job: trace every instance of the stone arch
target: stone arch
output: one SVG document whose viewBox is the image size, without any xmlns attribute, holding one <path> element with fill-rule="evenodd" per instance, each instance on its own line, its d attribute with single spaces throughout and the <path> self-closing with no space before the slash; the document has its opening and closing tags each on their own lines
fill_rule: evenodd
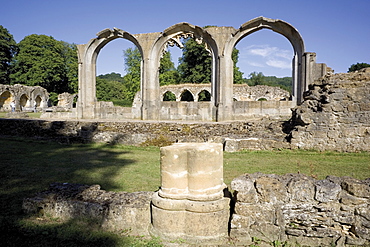
<svg viewBox="0 0 370 247">
<path fill-rule="evenodd" d="M 6 90 L 5 91 L 1 93 L 0 98 L 0 109 L 6 110 L 10 110 L 10 104 L 13 100 L 14 97 L 13 96 L 10 92 L 11 91 Z"/>
<path fill-rule="evenodd" d="M 42 99 L 40 95 L 37 95 L 35 99 L 36 107 L 40 107 L 42 102 Z"/>
<path fill-rule="evenodd" d="M 211 101 L 211 95 L 209 91 L 204 89 L 202 90 L 197 94 L 198 96 L 198 101 Z M 203 97 L 205 98 L 202 98 Z"/>
<path fill-rule="evenodd" d="M 180 41 L 181 37 L 191 37 L 195 39 L 198 43 L 202 42 L 205 43 L 212 57 L 212 74 L 211 78 L 212 90 L 212 96 L 211 101 L 216 102 L 216 97 L 218 90 L 219 84 L 218 86 L 217 76 L 219 68 L 218 63 L 218 55 L 219 57 L 218 47 L 215 40 L 213 38 L 206 30 L 198 26 L 193 25 L 185 22 L 182 22 L 174 25 L 164 30 L 159 36 L 152 47 L 150 55 L 149 60 L 153 62 L 150 69 L 154 75 L 147 75 L 150 79 L 144 83 L 148 83 L 144 86 L 147 88 L 151 88 L 154 90 L 143 92 L 143 103 L 148 102 L 156 102 L 159 97 L 159 66 L 161 55 L 168 45 L 172 46 L 176 45 L 181 47 L 181 43 Z M 151 103 L 151 105 L 160 105 L 157 103 Z M 147 108 L 144 105 L 143 108 Z"/>
<path fill-rule="evenodd" d="M 284 36 L 291 44 L 293 48 L 294 52 L 292 72 L 293 83 L 292 91 L 293 99 L 297 104 L 301 103 L 303 93 L 306 89 L 307 85 L 303 85 L 304 83 L 302 79 L 302 61 L 305 49 L 303 40 L 301 36 L 297 30 L 293 26 L 286 22 L 281 20 L 262 17 L 258 17 L 247 22 L 241 25 L 240 28 L 233 33 L 233 37 L 228 43 L 225 47 L 225 56 L 231 56 L 232 50 L 238 42 L 247 36 L 262 29 L 269 29 Z"/>
<path fill-rule="evenodd" d="M 181 94 L 180 99 L 180 101 L 194 101 L 194 96 L 189 90 L 185 89 Z"/>
<path fill-rule="evenodd" d="M 20 98 L 19 99 L 19 104 L 21 108 L 21 109 L 25 107 L 28 107 L 29 105 L 29 98 L 26 94 L 22 94 Z"/>
<path fill-rule="evenodd" d="M 169 91 L 165 91 L 167 92 L 163 93 L 162 98 L 163 101 L 176 101 L 176 96 L 173 92 Z"/>
<path fill-rule="evenodd" d="M 79 118 L 95 118 L 96 98 L 96 63 L 98 55 L 101 49 L 110 42 L 115 39 L 120 38 L 126 39 L 134 43 L 139 50 L 143 59 L 143 51 L 142 47 L 139 42 L 134 36 L 127 32 L 117 28 L 112 29 L 105 29 L 97 33 L 97 37 L 90 40 L 87 44 L 83 45 L 78 45 L 79 75 L 79 82 L 78 111 Z"/>
</svg>

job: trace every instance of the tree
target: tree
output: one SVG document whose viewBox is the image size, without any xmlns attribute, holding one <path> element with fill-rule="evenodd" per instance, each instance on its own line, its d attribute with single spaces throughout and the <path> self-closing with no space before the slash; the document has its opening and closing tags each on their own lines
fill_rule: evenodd
<svg viewBox="0 0 370 247">
<path fill-rule="evenodd" d="M 234 76 L 233 83 L 236 84 L 243 84 L 245 82 L 243 78 L 243 74 L 240 70 L 239 67 L 236 66 L 239 58 L 239 50 L 235 48 L 234 47 L 232 54 L 233 68 Z"/>
<path fill-rule="evenodd" d="M 180 80 L 180 78 L 179 74 L 174 65 L 171 58 L 171 53 L 168 51 L 166 51 L 160 61 L 159 74 L 159 81 L 161 86 L 165 85 L 174 84 L 178 84 Z"/>
<path fill-rule="evenodd" d="M 9 77 L 11 69 L 11 62 L 13 58 L 18 49 L 17 45 L 13 37 L 9 32 L 7 29 L 0 25 L 0 84 L 10 84 L 10 79 Z"/>
<path fill-rule="evenodd" d="M 352 72 L 357 71 L 363 68 L 370 67 L 370 64 L 364 63 L 355 63 L 357 64 L 353 64 L 349 67 L 348 72 Z"/>
<path fill-rule="evenodd" d="M 76 93 L 78 92 L 78 63 L 77 50 L 77 46 L 74 44 L 70 44 L 66 42 L 62 41 L 60 41 L 63 46 L 62 53 L 61 53 L 64 60 L 65 68 L 65 73 L 63 85 L 65 86 L 64 90 L 65 92 Z"/>
<path fill-rule="evenodd" d="M 127 73 L 123 78 L 124 80 L 124 84 L 125 90 L 124 88 L 125 98 L 131 100 L 133 100 L 136 93 L 136 92 L 140 90 L 141 72 L 141 59 L 142 61 L 141 55 L 137 47 L 133 48 L 129 48 L 124 51 L 124 61 L 125 69 Z"/>
<path fill-rule="evenodd" d="M 32 35 L 27 36 L 18 44 L 19 48 L 19 52 L 14 57 L 14 63 L 13 72 L 10 77 L 11 77 L 12 83 L 18 83 L 30 86 L 42 86 L 50 92 L 60 93 L 67 92 L 73 92 L 77 87 L 77 55 L 75 46 L 64 42 L 55 40 L 53 37 L 49 36 L 32 34 Z"/>
<path fill-rule="evenodd" d="M 199 44 L 193 39 L 190 38 L 185 40 L 184 45 L 183 51 L 183 55 L 180 59 L 178 69 L 180 76 L 181 83 L 211 83 L 212 63 L 212 59 L 209 53 L 206 49 L 204 44 Z"/>
<path fill-rule="evenodd" d="M 249 79 L 251 87 L 252 86 L 259 85 L 263 85 L 265 82 L 265 77 L 262 72 L 253 72 L 249 74 Z"/>
</svg>

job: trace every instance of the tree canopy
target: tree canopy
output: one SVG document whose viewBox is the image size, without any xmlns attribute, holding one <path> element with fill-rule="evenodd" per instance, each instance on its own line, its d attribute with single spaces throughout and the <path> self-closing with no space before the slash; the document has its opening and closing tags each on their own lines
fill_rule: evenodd
<svg viewBox="0 0 370 247">
<path fill-rule="evenodd" d="M 363 68 L 370 67 L 370 64 L 366 63 L 355 63 L 357 64 L 353 64 L 349 67 L 348 72 L 353 72 L 359 70 Z"/>
<path fill-rule="evenodd" d="M 76 46 L 62 41 L 57 41 L 51 36 L 31 34 L 33 35 L 26 36 L 18 45 L 19 49 L 18 53 L 14 56 L 13 72 L 10 76 L 12 83 L 24 84 L 30 86 L 42 86 L 50 92 L 60 93 L 67 92 L 74 92 L 77 88 L 78 73 L 77 68 L 77 59 Z"/>
<path fill-rule="evenodd" d="M 10 80 L 9 76 L 11 71 L 11 62 L 15 53 L 17 52 L 18 48 L 16 43 L 13 37 L 9 32 L 7 29 L 0 25 L 0 83 L 5 84 L 9 84 Z"/>
<path fill-rule="evenodd" d="M 199 44 L 193 39 L 190 38 L 185 40 L 184 45 L 183 51 L 183 55 L 180 59 L 178 69 L 180 75 L 180 79 L 181 83 L 211 83 L 212 63 L 212 59 L 209 52 L 207 51 L 204 43 Z"/>
</svg>

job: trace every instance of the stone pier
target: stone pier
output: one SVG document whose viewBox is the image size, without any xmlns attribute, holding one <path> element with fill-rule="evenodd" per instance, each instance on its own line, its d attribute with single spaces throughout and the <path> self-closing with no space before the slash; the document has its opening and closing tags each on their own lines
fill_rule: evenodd
<svg viewBox="0 0 370 247">
<path fill-rule="evenodd" d="M 218 243 L 223 241 L 228 235 L 229 205 L 229 198 L 224 197 L 224 190 L 226 186 L 223 181 L 223 149 L 222 144 L 212 143 L 177 143 L 169 146 L 161 148 L 161 189 L 152 197 L 152 222 L 151 233 L 164 239 L 175 241 L 181 239 L 193 243 L 208 243 L 213 242 Z"/>
</svg>

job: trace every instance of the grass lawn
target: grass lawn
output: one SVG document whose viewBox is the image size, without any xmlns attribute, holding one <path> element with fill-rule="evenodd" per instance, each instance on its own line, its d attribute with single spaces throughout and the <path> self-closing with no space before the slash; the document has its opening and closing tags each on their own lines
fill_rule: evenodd
<svg viewBox="0 0 370 247">
<path fill-rule="evenodd" d="M 121 236 L 111 233 L 102 232 L 94 223 L 81 221 L 60 222 L 56 219 L 45 220 L 34 216 L 30 217 L 22 214 L 21 209 L 22 199 L 31 195 L 36 192 L 47 189 L 49 184 L 53 182 L 63 182 L 89 184 L 100 184 L 102 189 L 114 191 L 156 191 L 160 185 L 160 165 L 159 148 L 153 147 L 135 147 L 129 146 L 97 144 L 79 145 L 63 145 L 52 142 L 41 142 L 24 139 L 10 138 L 1 138 L 0 143 L 0 169 L 1 173 L 0 188 L 0 230 L 5 237 L 0 238 L 0 246 L 158 246 L 158 240 L 146 240 Z M 300 172 L 321 179 L 328 175 L 343 176 L 350 176 L 361 179 L 370 178 L 370 153 L 345 153 L 283 150 L 284 151 L 260 151 L 228 153 L 224 153 L 224 175 L 225 183 L 229 185 L 232 179 L 244 173 L 252 173 L 256 172 L 282 174 Z"/>
</svg>

